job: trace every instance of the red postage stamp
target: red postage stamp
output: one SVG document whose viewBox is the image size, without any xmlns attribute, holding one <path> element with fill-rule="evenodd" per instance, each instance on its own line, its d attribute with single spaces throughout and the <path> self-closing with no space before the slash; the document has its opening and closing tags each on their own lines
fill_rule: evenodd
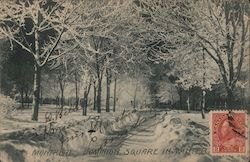
<svg viewBox="0 0 250 162">
<path fill-rule="evenodd" d="M 243 111 L 211 111 L 210 114 L 210 147 L 210 151 L 212 155 L 246 155 L 248 151 L 247 122 L 247 113 Z"/>
</svg>

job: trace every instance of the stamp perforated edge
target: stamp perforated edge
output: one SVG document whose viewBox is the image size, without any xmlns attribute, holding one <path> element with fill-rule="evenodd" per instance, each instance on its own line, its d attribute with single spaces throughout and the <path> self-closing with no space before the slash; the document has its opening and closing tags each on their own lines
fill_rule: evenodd
<svg viewBox="0 0 250 162">
<path fill-rule="evenodd" d="M 230 156 L 234 155 L 232 156 L 238 155 L 245 156 L 249 156 L 249 137 L 248 120 L 248 115 L 246 110 L 236 110 L 231 109 L 227 110 L 211 110 L 209 113 L 209 128 L 210 134 L 209 134 L 210 150 L 210 154 L 213 156 L 229 156 L 230 154 Z M 246 152 L 244 153 L 213 153 L 212 150 L 212 114 L 215 113 L 222 113 L 229 112 L 229 111 L 241 113 L 244 113 L 246 117 L 245 120 L 246 118 L 246 133 L 247 131 L 246 135 L 247 139 L 246 140 Z"/>
</svg>

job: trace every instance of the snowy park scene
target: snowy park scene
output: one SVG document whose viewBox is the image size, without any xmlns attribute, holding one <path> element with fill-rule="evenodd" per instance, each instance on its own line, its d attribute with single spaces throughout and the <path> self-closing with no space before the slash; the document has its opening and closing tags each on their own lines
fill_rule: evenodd
<svg viewBox="0 0 250 162">
<path fill-rule="evenodd" d="M 140 162 L 249 162 L 250 156 L 249 144 L 250 106 L 250 40 L 250 4 L 249 0 L 0 0 L 0 162 Z"/>
</svg>

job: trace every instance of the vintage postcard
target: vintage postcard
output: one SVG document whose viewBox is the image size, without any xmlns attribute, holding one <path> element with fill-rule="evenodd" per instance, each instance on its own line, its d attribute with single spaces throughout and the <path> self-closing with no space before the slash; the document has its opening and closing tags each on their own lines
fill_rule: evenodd
<svg viewBox="0 0 250 162">
<path fill-rule="evenodd" d="M 249 162 L 250 156 L 249 144 L 250 92 L 250 4 L 249 0 L 0 0 L 0 162 Z"/>
</svg>

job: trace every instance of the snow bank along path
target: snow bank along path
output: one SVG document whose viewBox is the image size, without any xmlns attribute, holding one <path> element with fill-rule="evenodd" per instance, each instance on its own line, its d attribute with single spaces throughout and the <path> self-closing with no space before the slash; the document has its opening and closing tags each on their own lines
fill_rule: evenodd
<svg viewBox="0 0 250 162">
<path fill-rule="evenodd" d="M 44 138 L 44 126 L 39 126 L 34 135 L 34 130 L 28 128 L 24 130 L 1 135 L 1 143 L 0 147 L 1 153 L 1 160 L 5 162 L 11 161 L 30 162 L 39 161 L 68 162 L 111 161 L 122 162 L 128 161 L 173 162 L 189 162 L 194 161 L 201 162 L 205 161 L 208 162 L 216 161 L 220 162 L 225 161 L 242 162 L 247 161 L 247 157 L 212 157 L 209 153 L 209 139 L 208 116 L 203 120 L 199 113 L 187 113 L 175 111 L 161 111 L 157 112 L 141 111 L 136 112 L 124 111 L 118 117 L 104 116 L 98 118 L 87 117 L 80 120 L 61 121 L 63 122 L 53 123 L 53 128 L 61 128 L 51 134 L 47 134 Z"/>
</svg>

